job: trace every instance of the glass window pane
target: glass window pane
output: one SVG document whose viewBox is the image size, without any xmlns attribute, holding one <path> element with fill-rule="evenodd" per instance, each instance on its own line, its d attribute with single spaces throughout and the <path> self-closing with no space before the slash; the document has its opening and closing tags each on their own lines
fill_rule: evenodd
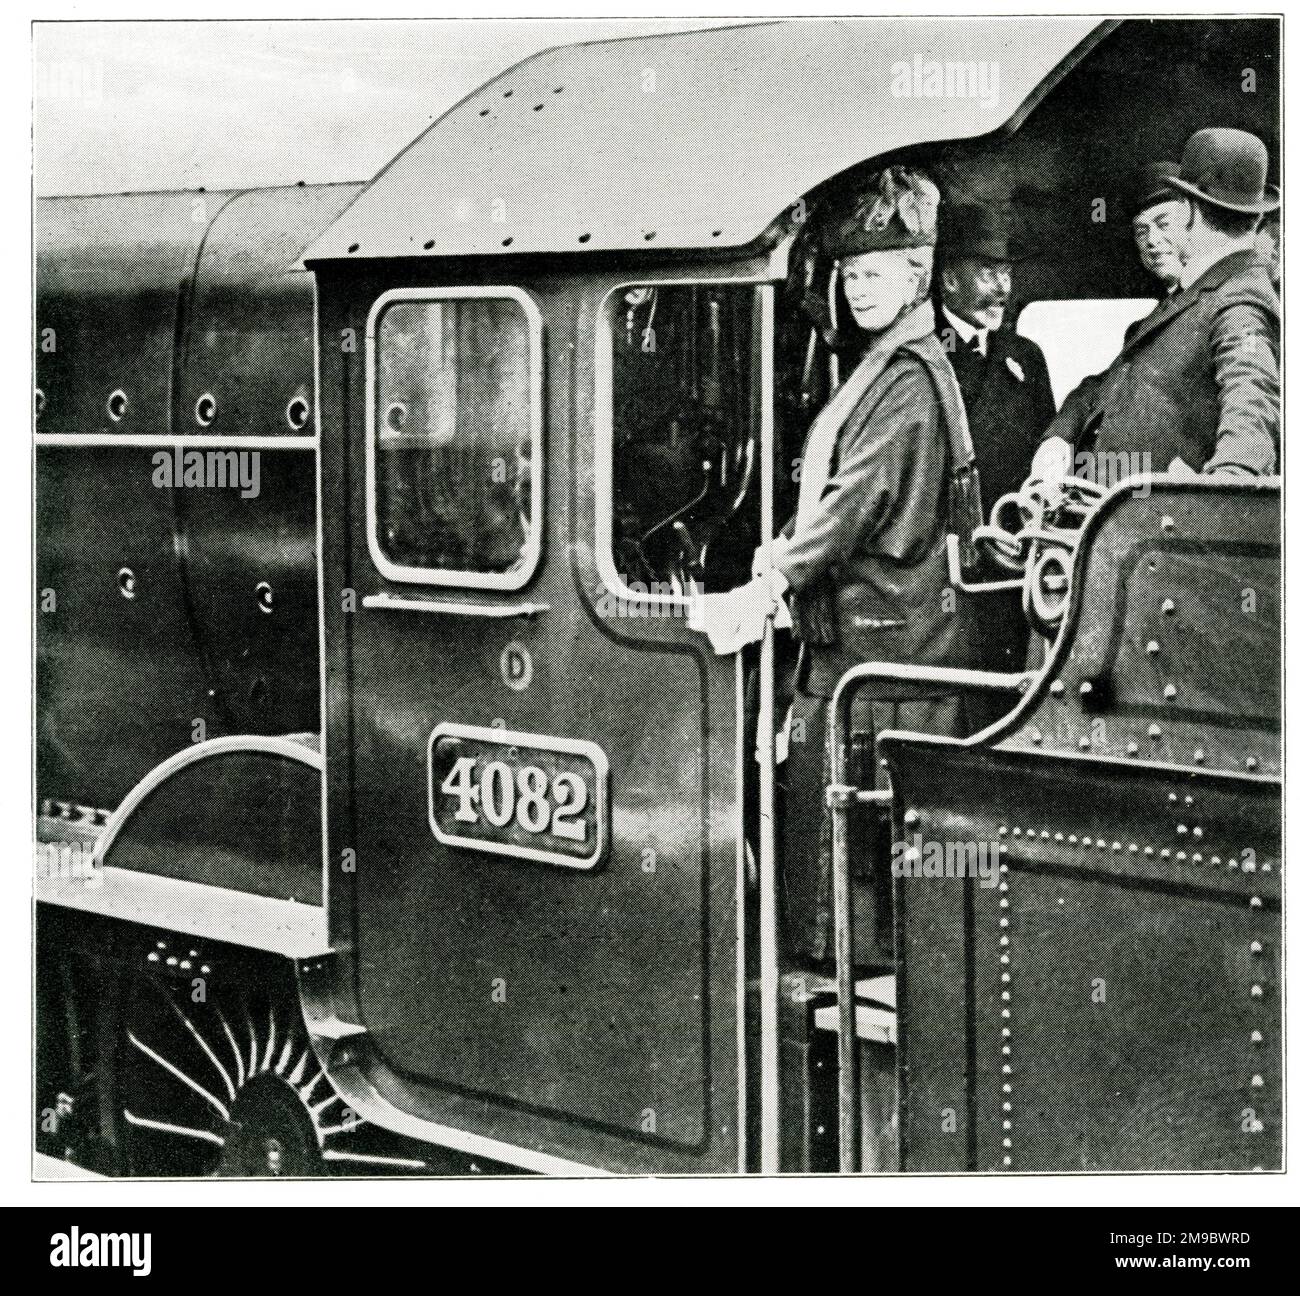
<svg viewBox="0 0 1300 1296">
<path fill-rule="evenodd" d="M 1156 305 L 1155 299 L 1117 299 L 1113 300 L 1047 300 L 1028 303 L 1017 320 L 1017 332 L 1038 344 L 1044 353 L 1057 407 L 1084 377 L 1104 371 L 1121 350 L 1125 331 L 1131 323 L 1146 316 Z"/>
<path fill-rule="evenodd" d="M 538 430 L 533 426 L 532 386 L 537 358 L 531 354 L 529 318 L 521 301 L 507 298 L 459 299 L 397 300 L 382 310 L 376 334 L 375 399 L 375 492 L 377 539 L 384 557 L 397 566 L 455 572 L 505 574 L 520 570 L 529 559 L 532 528 L 532 467 Z"/>
<path fill-rule="evenodd" d="M 758 296 L 751 286 L 681 284 L 636 286 L 617 290 L 605 303 L 611 351 L 613 473 L 610 539 L 614 568 L 622 585 L 639 594 L 679 596 L 695 590 L 719 591 L 746 582 L 758 538 L 759 476 L 757 471 L 759 416 L 757 381 Z"/>
</svg>

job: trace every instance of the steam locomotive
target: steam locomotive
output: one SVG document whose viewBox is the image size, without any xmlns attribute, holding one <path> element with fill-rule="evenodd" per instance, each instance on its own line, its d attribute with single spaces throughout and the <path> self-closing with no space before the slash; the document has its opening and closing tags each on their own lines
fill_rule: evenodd
<svg viewBox="0 0 1300 1296">
<path fill-rule="evenodd" d="M 1130 477 L 1042 526 L 1042 545 L 994 582 L 952 578 L 961 597 L 1022 601 L 1055 646 L 1035 674 L 862 666 L 843 679 L 833 722 L 837 958 L 805 966 L 782 948 L 778 704 L 782 642 L 717 657 L 684 615 L 696 591 L 740 584 L 754 546 L 787 516 L 802 437 L 842 361 L 807 308 L 826 286 L 814 232 L 866 173 L 892 160 L 922 163 L 952 196 L 1014 195 L 1042 249 L 1018 271 L 1018 295 L 1057 316 L 1149 296 L 1123 218 L 1096 219 L 1134 171 L 1210 121 L 1252 129 L 1277 155 L 1278 22 L 1035 19 L 969 25 L 928 20 L 769 24 L 551 49 L 495 77 L 441 118 L 368 184 L 41 199 L 36 211 L 36 1151 L 109 1176 L 1273 1169 L 1281 1166 L 1280 483 Z M 982 698 L 988 727 L 963 741 L 861 729 L 859 703 L 938 692 Z M 960 69 L 997 67 L 995 96 L 891 94 L 891 69 L 921 59 Z M 928 846 L 948 861 L 976 843 L 980 869 L 926 868 Z M 853 861 L 872 843 L 878 860 L 872 885 Z"/>
</svg>

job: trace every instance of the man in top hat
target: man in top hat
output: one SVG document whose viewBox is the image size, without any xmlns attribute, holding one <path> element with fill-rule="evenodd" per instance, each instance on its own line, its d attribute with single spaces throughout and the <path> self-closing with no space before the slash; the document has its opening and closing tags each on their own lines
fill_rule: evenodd
<svg viewBox="0 0 1300 1296">
<path fill-rule="evenodd" d="M 1143 268 L 1162 284 L 1162 296 L 1148 316 L 1129 325 L 1125 333 L 1125 343 L 1136 331 L 1170 309 L 1180 288 L 1184 265 L 1178 235 L 1186 220 L 1181 193 L 1169 181 L 1178 175 L 1178 163 L 1163 160 L 1144 165 L 1136 180 L 1129 205 L 1134 240 Z M 1094 412 L 1099 390 L 1110 376 L 1108 370 L 1085 378 L 1065 398 L 1053 426 L 1053 436 L 1073 446 L 1081 441 L 1084 426 Z M 1089 476 L 1087 459 L 1082 458 L 1074 464 L 1073 476 Z M 1114 481 L 1099 481 L 1098 485 L 1112 485 Z"/>
<path fill-rule="evenodd" d="M 987 206 L 967 205 L 944 210 L 941 234 L 941 304 L 936 331 L 959 381 L 979 470 L 982 497 L 987 507 L 1022 484 L 1041 436 L 1056 412 L 1045 358 L 1036 343 L 1002 327 L 1013 286 L 1013 264 L 1023 258 L 1002 215 Z"/>
<path fill-rule="evenodd" d="M 1125 462 L 1153 472 L 1264 475 L 1275 469 L 1280 421 L 1279 368 L 1279 302 L 1252 242 L 1260 216 L 1278 207 L 1277 190 L 1265 184 L 1268 156 L 1262 141 L 1244 131 L 1214 128 L 1197 132 L 1188 141 L 1177 173 L 1166 180 L 1176 194 L 1177 218 L 1169 226 L 1184 264 L 1177 290 L 1127 333 L 1123 349 L 1104 375 L 1076 400 L 1070 395 L 1035 456 L 1032 477 L 1049 483 L 1071 474 L 1075 459 L 1090 451 L 1098 463 Z"/>
<path fill-rule="evenodd" d="M 1179 174 L 1178 163 L 1163 160 L 1146 165 L 1139 175 L 1131 208 L 1134 239 L 1143 268 L 1161 283 L 1166 297 L 1179 291 L 1184 266 L 1177 239 L 1180 218 L 1183 214 L 1180 191 L 1171 183 Z"/>
<path fill-rule="evenodd" d="M 940 298 L 936 332 L 956 375 L 962 395 L 979 472 L 981 495 L 986 508 L 1021 486 L 1043 434 L 1056 411 L 1046 360 L 1037 344 L 1002 326 L 1013 286 L 1013 264 L 1023 257 L 1002 214 L 986 206 L 964 205 L 942 212 Z M 985 594 L 975 608 L 971 661 L 980 668 L 1009 671 L 1023 668 L 1029 633 L 1018 594 Z"/>
</svg>

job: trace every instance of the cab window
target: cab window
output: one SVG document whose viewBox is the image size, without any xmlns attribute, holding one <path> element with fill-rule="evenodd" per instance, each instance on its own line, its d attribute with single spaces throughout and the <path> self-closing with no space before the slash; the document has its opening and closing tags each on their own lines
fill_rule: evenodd
<svg viewBox="0 0 1300 1296">
<path fill-rule="evenodd" d="M 1131 323 L 1145 317 L 1156 305 L 1155 299 L 1081 300 L 1041 300 L 1025 305 L 1017 322 L 1017 332 L 1038 344 L 1044 354 L 1057 407 L 1084 377 L 1103 372 L 1122 349 L 1125 331 Z"/>
<path fill-rule="evenodd" d="M 605 298 L 602 342 L 606 373 L 602 415 L 609 427 L 597 440 L 611 447 L 607 494 L 602 500 L 606 535 L 602 565 L 606 585 L 650 596 L 680 597 L 695 590 L 724 591 L 748 579 L 751 557 L 758 540 L 759 298 L 752 284 L 626 284 Z"/>
<path fill-rule="evenodd" d="M 375 307 L 369 332 L 369 392 L 371 429 L 368 460 L 368 504 L 372 555 L 383 573 L 393 579 L 483 587 L 515 588 L 526 582 L 537 562 L 540 533 L 539 484 L 541 324 L 535 305 L 512 288 L 388 293 Z"/>
</svg>

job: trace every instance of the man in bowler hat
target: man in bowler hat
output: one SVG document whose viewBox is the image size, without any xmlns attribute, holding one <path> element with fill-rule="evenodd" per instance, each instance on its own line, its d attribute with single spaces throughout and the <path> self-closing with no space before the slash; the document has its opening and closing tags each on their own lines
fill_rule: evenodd
<svg viewBox="0 0 1300 1296">
<path fill-rule="evenodd" d="M 1261 216 L 1278 208 L 1278 190 L 1266 183 L 1268 160 L 1264 144 L 1249 132 L 1212 127 L 1195 133 L 1186 144 L 1177 174 L 1166 182 L 1177 193 L 1177 219 L 1171 224 L 1183 264 L 1178 290 L 1129 331 L 1119 357 L 1091 388 L 1067 399 L 1035 456 L 1031 477 L 1050 483 L 1072 473 L 1076 459 L 1091 451 L 1098 463 L 1124 461 L 1148 471 L 1238 476 L 1267 475 L 1275 470 L 1280 423 L 1279 356 L 1280 307 L 1267 270 L 1254 250 L 1254 235 Z"/>
</svg>

